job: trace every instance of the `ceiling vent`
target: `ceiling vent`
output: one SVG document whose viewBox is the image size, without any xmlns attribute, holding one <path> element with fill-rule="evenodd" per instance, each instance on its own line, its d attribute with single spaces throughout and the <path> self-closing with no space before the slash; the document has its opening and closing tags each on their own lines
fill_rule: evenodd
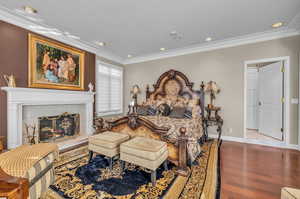
<svg viewBox="0 0 300 199">
<path fill-rule="evenodd" d="M 169 32 L 171 33 L 169 34 L 172 39 L 175 40 L 181 40 L 183 37 L 184 36 L 176 31 L 171 31 L 173 32 Z"/>
</svg>

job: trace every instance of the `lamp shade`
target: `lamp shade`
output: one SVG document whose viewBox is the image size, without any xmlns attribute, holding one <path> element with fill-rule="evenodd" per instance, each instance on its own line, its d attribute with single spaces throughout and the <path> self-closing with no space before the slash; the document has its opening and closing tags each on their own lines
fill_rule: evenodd
<svg viewBox="0 0 300 199">
<path fill-rule="evenodd" d="M 220 89 L 216 83 L 216 82 L 213 81 L 209 81 L 205 86 L 204 91 L 207 92 L 219 93 L 220 91 Z"/>
<path fill-rule="evenodd" d="M 131 90 L 131 93 L 135 95 L 139 94 L 141 92 L 140 89 L 138 85 L 134 85 Z"/>
</svg>

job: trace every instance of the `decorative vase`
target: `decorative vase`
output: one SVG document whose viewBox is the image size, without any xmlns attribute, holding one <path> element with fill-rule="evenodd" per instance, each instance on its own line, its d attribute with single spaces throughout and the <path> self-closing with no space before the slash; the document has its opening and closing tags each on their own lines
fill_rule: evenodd
<svg viewBox="0 0 300 199">
<path fill-rule="evenodd" d="M 15 76 L 13 75 L 3 75 L 3 79 L 4 78 L 6 82 L 8 87 L 16 87 L 16 83 Z"/>
</svg>

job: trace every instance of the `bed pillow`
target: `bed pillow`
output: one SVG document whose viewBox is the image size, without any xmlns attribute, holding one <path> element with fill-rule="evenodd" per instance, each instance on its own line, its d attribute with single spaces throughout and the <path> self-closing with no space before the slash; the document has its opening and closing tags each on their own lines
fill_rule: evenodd
<svg viewBox="0 0 300 199">
<path fill-rule="evenodd" d="M 158 113 L 159 111 L 162 115 L 163 116 L 168 116 L 170 114 L 171 110 L 170 106 L 168 104 L 164 103 L 164 104 L 159 105 L 157 109 L 158 109 Z"/>
<path fill-rule="evenodd" d="M 151 107 L 149 106 L 138 106 L 137 109 L 137 113 L 138 115 L 147 116 L 148 114 L 148 109 Z"/>
<path fill-rule="evenodd" d="M 152 116 L 156 115 L 156 114 L 157 111 L 154 107 L 150 106 L 147 111 L 148 115 Z"/>
<path fill-rule="evenodd" d="M 174 118 L 184 118 L 185 116 L 186 108 L 184 107 L 174 107 L 169 115 L 169 117 Z"/>
<path fill-rule="evenodd" d="M 192 111 L 187 109 L 184 114 L 184 118 L 192 119 Z"/>
</svg>

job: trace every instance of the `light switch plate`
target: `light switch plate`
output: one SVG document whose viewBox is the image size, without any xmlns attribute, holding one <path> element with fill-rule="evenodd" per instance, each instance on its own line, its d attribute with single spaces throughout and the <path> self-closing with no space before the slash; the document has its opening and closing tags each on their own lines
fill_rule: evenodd
<svg viewBox="0 0 300 199">
<path fill-rule="evenodd" d="M 291 101 L 292 104 L 299 104 L 299 99 L 297 98 L 292 98 Z"/>
</svg>

